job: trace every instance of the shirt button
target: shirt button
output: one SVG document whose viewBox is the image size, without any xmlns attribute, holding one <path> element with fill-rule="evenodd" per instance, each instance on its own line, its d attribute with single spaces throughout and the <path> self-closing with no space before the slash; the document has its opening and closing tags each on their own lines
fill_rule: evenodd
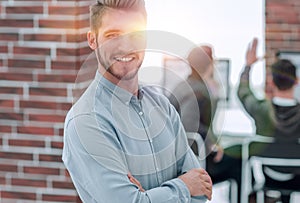
<svg viewBox="0 0 300 203">
<path fill-rule="evenodd" d="M 151 144 L 153 141 L 152 139 L 149 140 Z"/>
<path fill-rule="evenodd" d="M 142 110 L 140 113 L 139 111 L 139 115 L 142 116 L 143 114 Z"/>
</svg>

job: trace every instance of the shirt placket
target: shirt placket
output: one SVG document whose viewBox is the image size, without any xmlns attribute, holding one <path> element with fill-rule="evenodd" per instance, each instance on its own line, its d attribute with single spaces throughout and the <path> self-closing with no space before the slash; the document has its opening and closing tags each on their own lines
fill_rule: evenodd
<svg viewBox="0 0 300 203">
<path fill-rule="evenodd" d="M 156 171 L 156 175 L 157 181 L 159 185 L 162 184 L 162 176 L 160 172 L 160 169 L 158 165 L 158 161 L 157 161 L 155 148 L 153 144 L 153 140 L 151 136 L 151 132 L 149 132 L 149 128 L 146 126 L 148 126 L 147 122 L 145 118 L 145 109 L 143 109 L 142 100 L 138 100 L 140 101 L 133 102 L 133 107 L 134 109 L 137 113 L 140 119 L 143 126 L 143 128 L 147 137 L 149 145 L 150 145 L 151 150 L 153 158 L 154 166 Z"/>
</svg>

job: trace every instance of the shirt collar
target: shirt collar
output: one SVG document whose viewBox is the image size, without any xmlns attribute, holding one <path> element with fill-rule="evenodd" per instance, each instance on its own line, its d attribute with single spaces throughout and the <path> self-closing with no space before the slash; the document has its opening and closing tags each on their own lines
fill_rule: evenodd
<svg viewBox="0 0 300 203">
<path fill-rule="evenodd" d="M 295 99 L 291 99 L 279 97 L 274 97 L 272 100 L 273 103 L 280 106 L 295 106 L 297 103 Z"/>
<path fill-rule="evenodd" d="M 142 90 L 142 86 L 139 86 L 138 93 L 138 97 L 137 97 L 131 93 L 124 89 L 119 87 L 108 80 L 102 75 L 97 70 L 96 73 L 95 80 L 99 83 L 100 83 L 106 88 L 115 96 L 126 105 L 129 105 L 130 101 L 137 101 L 142 99 L 143 97 L 144 91 Z"/>
</svg>

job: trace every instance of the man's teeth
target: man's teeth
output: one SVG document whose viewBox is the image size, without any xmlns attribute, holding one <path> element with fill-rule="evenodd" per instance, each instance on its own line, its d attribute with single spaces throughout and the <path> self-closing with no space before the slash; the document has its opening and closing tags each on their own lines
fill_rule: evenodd
<svg viewBox="0 0 300 203">
<path fill-rule="evenodd" d="M 132 60 L 134 58 L 130 57 L 117 57 L 116 60 L 119 61 L 124 62 L 128 62 Z"/>
</svg>

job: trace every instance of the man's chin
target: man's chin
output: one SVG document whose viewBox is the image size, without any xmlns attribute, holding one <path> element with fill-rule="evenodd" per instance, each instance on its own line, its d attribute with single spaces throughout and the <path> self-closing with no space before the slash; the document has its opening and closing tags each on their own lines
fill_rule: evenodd
<svg viewBox="0 0 300 203">
<path fill-rule="evenodd" d="M 137 75 L 138 73 L 138 69 L 134 71 L 132 71 L 126 74 L 120 74 L 116 73 L 109 68 L 109 69 L 106 70 L 112 75 L 112 76 L 121 81 L 126 81 L 134 79 Z"/>
</svg>

